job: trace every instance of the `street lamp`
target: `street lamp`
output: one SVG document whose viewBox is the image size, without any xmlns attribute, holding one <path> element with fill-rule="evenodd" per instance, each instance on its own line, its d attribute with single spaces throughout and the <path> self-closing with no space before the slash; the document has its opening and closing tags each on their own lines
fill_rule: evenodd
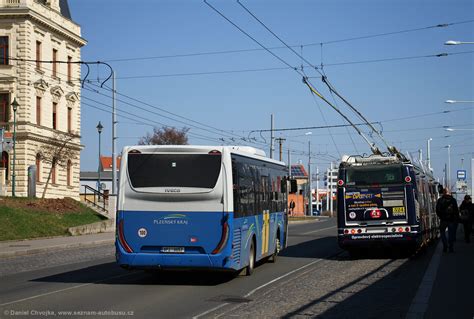
<svg viewBox="0 0 474 319">
<path fill-rule="evenodd" d="M 101 188 L 101 171 L 100 167 L 101 155 L 101 135 L 103 127 L 100 121 L 96 127 L 99 135 L 99 157 L 98 174 L 98 189 L 100 192 Z"/>
<path fill-rule="evenodd" d="M 448 104 L 463 103 L 474 103 L 474 101 L 470 101 L 468 100 L 464 101 L 452 100 L 447 100 L 444 102 Z"/>
<path fill-rule="evenodd" d="M 474 44 L 474 42 L 457 41 L 455 40 L 449 40 L 445 42 L 444 45 L 453 45 L 470 44 Z"/>
<path fill-rule="evenodd" d="M 13 156 L 12 183 L 12 197 L 16 196 L 15 192 L 16 178 L 16 172 L 15 168 L 16 156 L 16 112 L 19 106 L 19 104 L 16 100 L 16 97 L 11 104 L 11 105 L 14 112 L 14 122 L 13 127 L 14 125 L 13 140 Z"/>
<path fill-rule="evenodd" d="M 458 128 L 447 128 L 444 130 L 452 132 L 455 131 L 474 131 L 474 128 L 468 128 L 464 129 Z"/>
</svg>

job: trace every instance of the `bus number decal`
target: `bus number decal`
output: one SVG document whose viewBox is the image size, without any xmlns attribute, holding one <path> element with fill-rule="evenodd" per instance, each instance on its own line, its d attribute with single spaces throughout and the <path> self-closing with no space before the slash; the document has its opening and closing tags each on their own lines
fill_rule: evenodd
<svg viewBox="0 0 474 319">
<path fill-rule="evenodd" d="M 401 206 L 403 207 L 393 207 L 392 214 L 393 212 L 393 216 L 405 216 L 405 207 Z"/>
</svg>

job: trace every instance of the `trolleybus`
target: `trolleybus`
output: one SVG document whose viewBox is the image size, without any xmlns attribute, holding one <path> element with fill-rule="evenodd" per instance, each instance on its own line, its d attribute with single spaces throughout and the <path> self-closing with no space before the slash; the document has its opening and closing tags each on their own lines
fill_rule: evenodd
<svg viewBox="0 0 474 319">
<path fill-rule="evenodd" d="M 337 192 L 338 240 L 339 246 L 353 254 L 358 254 L 360 248 L 377 245 L 390 246 L 406 245 L 408 249 L 413 250 L 430 241 L 438 236 L 438 221 L 435 211 L 436 200 L 439 194 L 438 185 L 429 171 L 420 166 L 394 156 L 371 155 L 367 157 L 355 156 L 345 156 L 340 164 L 339 171 Z"/>
</svg>

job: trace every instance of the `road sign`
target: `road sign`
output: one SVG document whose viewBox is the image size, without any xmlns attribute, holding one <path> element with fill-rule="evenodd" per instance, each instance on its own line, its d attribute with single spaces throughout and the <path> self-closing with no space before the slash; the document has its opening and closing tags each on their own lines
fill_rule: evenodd
<svg viewBox="0 0 474 319">
<path fill-rule="evenodd" d="M 466 170 L 457 170 L 457 179 L 460 180 L 466 180 L 467 176 Z"/>
</svg>

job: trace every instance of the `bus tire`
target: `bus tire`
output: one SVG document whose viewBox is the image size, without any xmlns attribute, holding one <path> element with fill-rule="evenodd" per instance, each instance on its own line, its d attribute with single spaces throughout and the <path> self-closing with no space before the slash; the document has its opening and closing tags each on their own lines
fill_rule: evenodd
<svg viewBox="0 0 474 319">
<path fill-rule="evenodd" d="M 277 259 L 277 257 L 281 249 L 281 245 L 278 235 L 275 239 L 275 248 L 274 253 L 270 256 L 269 261 L 273 263 L 275 263 Z"/>
<path fill-rule="evenodd" d="M 245 269 L 245 275 L 247 276 L 251 276 L 254 270 L 255 264 L 255 248 L 254 241 L 252 240 L 249 251 L 248 264 Z"/>
</svg>

